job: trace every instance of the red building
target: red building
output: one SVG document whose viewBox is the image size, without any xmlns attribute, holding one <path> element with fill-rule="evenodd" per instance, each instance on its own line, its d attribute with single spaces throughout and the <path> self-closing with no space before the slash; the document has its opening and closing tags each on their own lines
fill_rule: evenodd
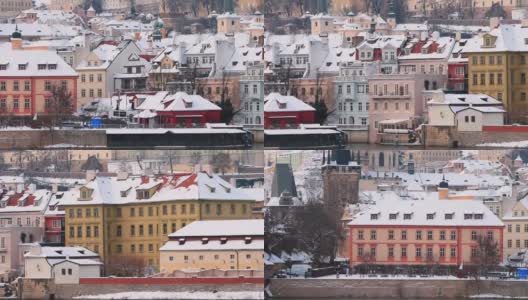
<svg viewBox="0 0 528 300">
<path fill-rule="evenodd" d="M 136 121 L 146 127 L 164 127 L 168 128 L 183 127 L 191 128 L 196 127 L 204 127 L 206 123 L 217 123 L 221 122 L 221 108 L 210 101 L 198 95 L 190 95 L 184 92 L 178 92 L 174 94 L 170 94 L 167 92 L 159 92 L 155 95 L 147 96 L 143 102 L 139 104 L 138 109 L 140 112 L 135 117 Z"/>
<path fill-rule="evenodd" d="M 456 42 L 451 55 L 448 60 L 448 76 L 447 89 L 451 91 L 462 92 L 467 92 L 468 88 L 467 77 L 468 79 L 468 64 L 467 57 L 462 57 L 462 49 L 467 41 L 463 40 L 460 40 Z"/>
<path fill-rule="evenodd" d="M 64 193 L 58 192 L 52 196 L 48 205 L 47 209 L 44 214 L 44 242 L 47 243 L 60 245 L 64 245 L 65 238 L 64 235 L 64 210 L 59 209 L 59 202 L 62 197 Z"/>
<path fill-rule="evenodd" d="M 301 124 L 309 124 L 315 122 L 315 108 L 305 103 L 301 100 L 293 96 L 284 96 L 277 93 L 272 93 L 265 97 L 264 114 L 264 125 L 266 129 L 273 128 L 297 128 Z"/>
</svg>

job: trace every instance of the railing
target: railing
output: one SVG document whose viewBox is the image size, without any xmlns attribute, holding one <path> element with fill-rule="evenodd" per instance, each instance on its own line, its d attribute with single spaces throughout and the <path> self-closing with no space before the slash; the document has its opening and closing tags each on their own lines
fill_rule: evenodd
<svg viewBox="0 0 528 300">
<path fill-rule="evenodd" d="M 339 129 L 348 130 L 366 130 L 368 129 L 368 125 L 356 124 L 345 124 L 341 125 L 336 125 Z"/>
</svg>

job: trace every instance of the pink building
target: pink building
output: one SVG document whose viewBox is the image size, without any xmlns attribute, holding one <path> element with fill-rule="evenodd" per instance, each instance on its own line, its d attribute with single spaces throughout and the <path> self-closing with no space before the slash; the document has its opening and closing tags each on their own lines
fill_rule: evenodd
<svg viewBox="0 0 528 300">
<path fill-rule="evenodd" d="M 24 263 L 23 256 L 35 242 L 42 242 L 44 238 L 45 222 L 45 212 L 53 192 L 46 190 L 35 190 L 34 185 L 30 185 L 27 189 L 18 188 L 18 190 L 2 191 L 0 197 L 0 274 L 4 280 L 11 279 L 19 275 L 24 274 L 23 269 Z"/>
</svg>

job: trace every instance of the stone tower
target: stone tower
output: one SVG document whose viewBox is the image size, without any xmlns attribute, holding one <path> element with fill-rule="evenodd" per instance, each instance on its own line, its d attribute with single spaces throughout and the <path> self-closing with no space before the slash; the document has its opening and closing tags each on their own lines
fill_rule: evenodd
<svg viewBox="0 0 528 300">
<path fill-rule="evenodd" d="M 349 150 L 335 150 L 324 154 L 324 160 L 322 168 L 323 188 L 323 198 L 324 204 L 328 206 L 331 210 L 336 210 L 340 217 L 344 207 L 349 204 L 353 204 L 358 202 L 359 188 L 359 182 L 361 174 L 361 166 L 354 161 Z"/>
</svg>

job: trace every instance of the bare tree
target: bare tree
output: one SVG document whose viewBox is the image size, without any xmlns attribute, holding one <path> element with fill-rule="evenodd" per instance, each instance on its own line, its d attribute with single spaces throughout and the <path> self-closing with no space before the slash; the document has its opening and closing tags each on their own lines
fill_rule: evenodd
<svg viewBox="0 0 528 300">
<path fill-rule="evenodd" d="M 471 258 L 471 261 L 473 269 L 473 274 L 477 288 L 477 293 L 480 293 L 480 280 L 482 275 L 487 276 L 488 271 L 495 267 L 499 264 L 500 260 L 500 252 L 498 242 L 493 239 L 492 236 L 487 236 L 482 234 L 478 234 L 476 238 L 476 248 L 474 248 Z"/>
<path fill-rule="evenodd" d="M 215 172 L 221 173 L 223 174 L 228 170 L 232 167 L 231 166 L 232 162 L 229 154 L 224 152 L 220 152 L 216 154 L 211 158 L 210 163 L 213 167 Z"/>
<path fill-rule="evenodd" d="M 138 256 L 128 255 L 120 255 L 118 256 L 113 256 L 107 265 L 107 275 L 111 275 L 123 277 L 141 277 L 145 275 L 145 270 L 146 266 L 144 258 Z"/>
</svg>

